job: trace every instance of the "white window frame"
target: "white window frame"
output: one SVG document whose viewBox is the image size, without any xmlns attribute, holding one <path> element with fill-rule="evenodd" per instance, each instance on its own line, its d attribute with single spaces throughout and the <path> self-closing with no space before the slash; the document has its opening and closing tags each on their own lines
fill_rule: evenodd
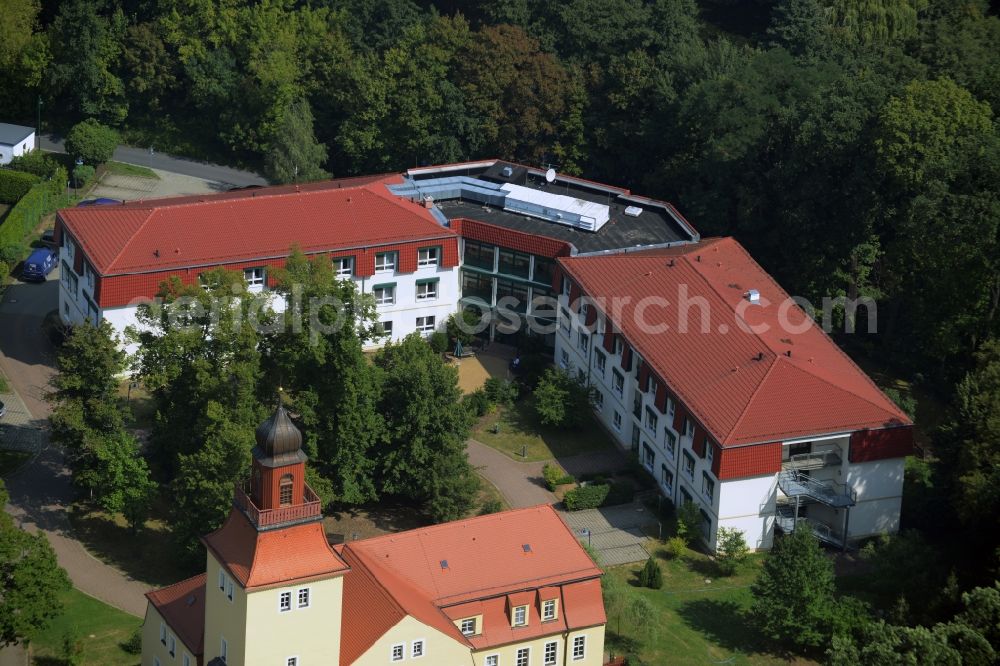
<svg viewBox="0 0 1000 666">
<path fill-rule="evenodd" d="M 418 248 L 418 256 L 417 263 L 418 267 L 433 266 L 437 266 L 439 263 L 439 256 L 440 252 L 439 248 L 435 246 L 435 247 Z M 424 253 L 428 253 L 425 259 Z"/>
<path fill-rule="evenodd" d="M 613 426 L 616 430 L 620 432 L 622 428 L 622 417 L 621 413 L 616 410 L 613 415 Z"/>
<path fill-rule="evenodd" d="M 530 647 L 525 647 L 523 648 L 518 648 L 515 654 L 515 666 L 529 666 L 530 662 Z"/>
<path fill-rule="evenodd" d="M 574 636 L 572 651 L 572 661 L 579 661 L 585 659 L 586 653 L 586 636 L 584 635 Z"/>
<path fill-rule="evenodd" d="M 656 432 L 658 425 L 658 418 L 654 411 L 649 406 L 645 406 L 645 425 L 646 429 L 654 433 Z"/>
<path fill-rule="evenodd" d="M 302 609 L 309 608 L 311 605 L 311 587 L 305 587 L 297 589 L 296 604 L 296 609 Z"/>
<path fill-rule="evenodd" d="M 426 644 L 426 639 L 421 638 L 411 641 L 410 648 L 410 659 L 419 659 L 427 655 Z M 418 648 L 419 650 L 419 654 L 417 654 Z"/>
<path fill-rule="evenodd" d="M 543 601 L 542 608 L 542 621 L 551 621 L 557 619 L 557 604 L 555 599 L 551 599 Z"/>
<path fill-rule="evenodd" d="M 354 256 L 347 256 L 345 257 L 337 257 L 332 260 L 334 274 L 339 277 L 352 277 L 354 274 Z"/>
<path fill-rule="evenodd" d="M 714 500 L 715 481 L 711 478 L 707 472 L 703 472 L 703 478 L 702 491 L 705 496 L 709 498 Z"/>
<path fill-rule="evenodd" d="M 675 414 L 675 410 L 676 408 L 674 400 L 668 396 L 667 401 L 667 413 L 671 420 L 671 422 Z"/>
<path fill-rule="evenodd" d="M 497 654 L 486 655 L 484 661 L 484 666 L 499 666 L 499 655 Z"/>
<path fill-rule="evenodd" d="M 233 603 L 234 597 L 234 584 L 233 580 L 227 577 L 227 587 L 226 594 L 229 601 Z"/>
<path fill-rule="evenodd" d="M 552 641 L 545 643 L 543 649 L 543 666 L 556 666 L 558 662 L 558 642 Z"/>
<path fill-rule="evenodd" d="M 161 621 L 160 626 L 160 630 L 159 634 L 160 638 L 160 642 L 165 646 L 166 645 L 167 631 L 165 623 Z"/>
<path fill-rule="evenodd" d="M 599 390 L 594 390 L 594 405 L 597 410 L 601 410 L 603 408 L 604 400 L 603 392 Z"/>
<path fill-rule="evenodd" d="M 286 666 L 299 666 L 299 656 L 291 656 L 286 658 Z"/>
<path fill-rule="evenodd" d="M 714 446 L 712 442 L 706 439 L 705 443 L 706 451 L 706 457 L 709 464 L 713 463 L 714 457 Z"/>
<path fill-rule="evenodd" d="M 528 625 L 528 607 L 523 605 L 512 608 L 512 618 L 511 616 L 512 627 L 523 627 Z M 522 616 L 520 620 L 518 619 L 520 614 Z"/>
<path fill-rule="evenodd" d="M 648 471 L 652 472 L 655 466 L 655 461 L 656 457 L 654 448 L 647 442 L 643 442 L 642 457 L 642 464 Z"/>
<path fill-rule="evenodd" d="M 228 654 L 228 643 L 224 637 L 220 637 L 220 657 L 225 664 L 227 662 Z"/>
<path fill-rule="evenodd" d="M 183 666 L 191 666 L 191 657 L 188 653 L 184 652 L 182 658 L 182 662 Z"/>
<path fill-rule="evenodd" d="M 665 445 L 665 449 L 670 458 L 674 458 L 676 449 L 677 437 L 667 425 L 664 429 L 665 439 L 664 437 Z"/>
<path fill-rule="evenodd" d="M 292 595 L 291 591 L 283 591 L 279 593 L 279 613 L 291 612 L 292 608 Z"/>
<path fill-rule="evenodd" d="M 171 633 L 168 637 L 168 641 L 167 648 L 168 654 L 172 657 L 176 657 L 176 638 Z"/>
<path fill-rule="evenodd" d="M 253 267 L 244 269 L 244 279 L 250 289 L 258 288 L 263 289 L 266 283 L 266 271 L 265 267 Z"/>
<path fill-rule="evenodd" d="M 392 305 L 396 303 L 395 295 L 396 291 L 396 284 L 386 285 L 373 286 L 372 290 L 372 294 L 377 306 Z M 376 293 L 377 292 L 381 292 L 381 296 Z"/>
<path fill-rule="evenodd" d="M 673 485 L 673 473 L 665 464 L 661 464 L 661 477 L 660 482 L 663 487 L 667 489 L 668 493 L 672 493 Z"/>
<path fill-rule="evenodd" d="M 604 353 L 600 351 L 595 351 L 595 365 L 596 369 L 602 378 L 605 376 L 606 366 L 606 357 Z"/>
<path fill-rule="evenodd" d="M 560 316 L 561 318 L 560 327 L 567 336 L 569 335 L 571 328 L 571 321 L 569 312 L 564 308 L 560 308 Z"/>
<path fill-rule="evenodd" d="M 436 328 L 436 318 L 433 314 L 428 316 L 421 316 L 416 318 L 416 331 L 424 333 L 433 332 Z M 424 320 L 423 324 L 420 320 Z"/>
<path fill-rule="evenodd" d="M 219 575 L 219 590 L 224 591 L 225 589 L 226 575 L 223 569 L 222 570 L 220 566 Z"/>
<path fill-rule="evenodd" d="M 582 352 L 587 353 L 589 348 L 589 336 L 581 330 L 579 333 L 578 346 Z"/>
<path fill-rule="evenodd" d="M 561 349 L 560 360 L 560 367 L 563 369 L 567 369 L 569 365 L 569 357 L 568 352 L 565 348 Z"/>
<path fill-rule="evenodd" d="M 685 437 L 693 438 L 695 430 L 695 425 L 693 421 L 689 416 L 685 420 Z"/>
<path fill-rule="evenodd" d="M 618 369 L 613 369 L 613 388 L 620 398 L 623 398 L 624 390 L 624 375 L 617 370 Z"/>
<path fill-rule="evenodd" d="M 436 280 L 425 282 L 416 284 L 416 300 L 436 300 L 439 295 L 438 287 L 440 283 Z M 423 288 L 423 294 L 421 292 Z"/>
<path fill-rule="evenodd" d="M 161 664 L 160 660 L 158 656 L 154 656 L 154 661 L 153 659 L 154 665 L 155 666 L 161 666 Z"/>
<path fill-rule="evenodd" d="M 476 627 L 477 625 L 476 618 L 465 618 L 460 621 L 460 630 L 463 635 L 467 636 L 471 636 L 476 635 Z M 469 622 L 472 626 L 467 626 Z"/>
<path fill-rule="evenodd" d="M 375 254 L 375 273 L 395 272 L 398 261 L 398 253 L 394 251 L 390 251 L 388 252 L 380 252 Z M 383 260 L 380 267 L 380 257 Z"/>
<path fill-rule="evenodd" d="M 399 643 L 390 646 L 390 662 L 397 662 L 405 660 L 406 648 L 406 643 Z M 397 658 L 397 650 L 399 655 Z"/>
<path fill-rule="evenodd" d="M 385 337 L 392 337 L 392 328 L 393 324 L 392 320 L 388 320 L 379 322 L 382 327 L 383 331 Z M 386 325 L 389 325 L 387 330 Z"/>
<path fill-rule="evenodd" d="M 687 451 L 683 451 L 683 464 L 684 472 L 692 482 L 694 478 L 694 470 L 695 468 L 694 457 L 690 455 Z"/>
</svg>

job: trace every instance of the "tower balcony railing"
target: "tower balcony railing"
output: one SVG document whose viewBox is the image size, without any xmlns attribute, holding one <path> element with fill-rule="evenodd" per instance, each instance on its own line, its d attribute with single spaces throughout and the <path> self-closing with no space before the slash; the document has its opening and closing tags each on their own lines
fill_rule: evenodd
<svg viewBox="0 0 1000 666">
<path fill-rule="evenodd" d="M 245 485 L 237 484 L 234 497 L 234 506 L 244 514 L 257 529 L 264 530 L 296 523 L 306 522 L 320 518 L 322 514 L 322 503 L 319 497 L 307 484 L 303 484 L 303 503 L 271 509 L 262 509 L 256 506 L 248 492 L 249 488 Z"/>
</svg>

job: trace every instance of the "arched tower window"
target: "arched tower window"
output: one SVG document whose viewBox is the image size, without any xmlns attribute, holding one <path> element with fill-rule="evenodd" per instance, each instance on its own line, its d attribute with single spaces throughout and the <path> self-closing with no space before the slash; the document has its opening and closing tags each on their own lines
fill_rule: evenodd
<svg viewBox="0 0 1000 666">
<path fill-rule="evenodd" d="M 291 474 L 286 474 L 281 477 L 279 484 L 279 506 L 291 506 L 293 499 L 293 478 Z"/>
</svg>

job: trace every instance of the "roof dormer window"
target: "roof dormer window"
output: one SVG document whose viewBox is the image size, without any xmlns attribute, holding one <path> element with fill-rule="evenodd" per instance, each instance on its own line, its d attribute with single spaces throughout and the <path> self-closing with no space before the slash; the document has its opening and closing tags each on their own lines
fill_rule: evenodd
<svg viewBox="0 0 1000 666">
<path fill-rule="evenodd" d="M 527 625 L 527 616 L 528 606 L 518 606 L 513 608 L 511 621 L 513 627 L 522 627 Z"/>
<path fill-rule="evenodd" d="M 542 621 L 551 621 L 557 619 L 557 600 L 552 599 L 542 601 L 542 614 L 541 612 Z"/>
</svg>

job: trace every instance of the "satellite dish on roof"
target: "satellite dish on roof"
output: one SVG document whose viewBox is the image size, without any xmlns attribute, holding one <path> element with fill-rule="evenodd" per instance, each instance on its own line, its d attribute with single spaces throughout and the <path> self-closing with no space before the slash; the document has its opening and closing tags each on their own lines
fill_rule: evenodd
<svg viewBox="0 0 1000 666">
<path fill-rule="evenodd" d="M 554 182 L 556 175 L 556 171 L 552 168 L 548 168 L 545 174 L 545 178 L 548 183 Z"/>
</svg>

